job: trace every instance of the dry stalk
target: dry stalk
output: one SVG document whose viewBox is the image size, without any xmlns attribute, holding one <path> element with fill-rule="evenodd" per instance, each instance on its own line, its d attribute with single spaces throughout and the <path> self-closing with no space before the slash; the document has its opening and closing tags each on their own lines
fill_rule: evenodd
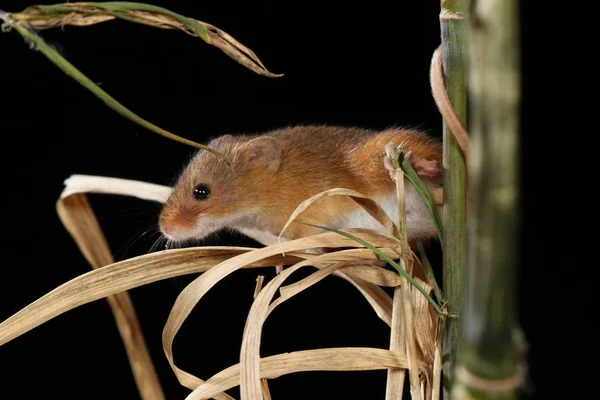
<svg viewBox="0 0 600 400">
<path fill-rule="evenodd" d="M 183 385 L 193 390 L 188 399 L 232 399 L 224 391 L 239 384 L 245 399 L 261 399 L 270 397 L 267 380 L 289 373 L 316 370 L 354 370 L 387 369 L 402 371 L 409 366 L 403 347 L 395 350 L 349 348 L 312 350 L 263 358 L 258 353 L 262 325 L 270 313 L 287 300 L 332 274 L 341 277 L 356 286 L 378 314 L 389 326 L 392 322 L 392 300 L 380 286 L 394 287 L 398 294 L 402 279 L 396 272 L 381 268 L 382 262 L 374 252 L 355 240 L 332 232 L 325 233 L 257 249 L 233 247 L 203 247 L 161 251 L 110 264 L 82 275 L 60 286 L 0 324 L 0 345 L 77 306 L 159 280 L 190 273 L 205 272 L 183 290 L 175 303 L 163 333 L 163 347 L 176 376 Z M 172 352 L 172 341 L 182 323 L 205 293 L 222 279 L 238 269 L 272 266 L 276 264 L 292 265 L 263 288 L 260 278 L 257 283 L 255 300 L 247 321 L 247 328 L 244 333 L 240 365 L 230 367 L 205 381 L 180 369 L 175 365 Z M 102 231 L 84 228 L 94 216 L 85 196 L 86 191 L 134 196 L 155 201 L 164 201 L 171 188 L 140 182 L 98 177 L 73 176 L 67 182 L 67 187 L 57 205 L 61 218 L 86 257 L 91 262 L 100 256 L 97 244 Z M 422 337 L 436 315 L 422 293 L 415 290 L 408 303 L 413 303 L 415 320 L 424 319 L 415 323 L 414 347 L 418 346 L 410 363 L 415 371 L 430 371 L 432 367 L 428 347 L 435 338 Z M 399 240 L 395 237 L 381 232 L 362 229 L 348 229 L 345 233 L 371 245 L 388 258 L 398 258 Z M 396 228 L 387 215 L 381 213 L 371 200 L 339 191 L 324 195 L 342 195 L 354 196 L 359 204 L 393 232 Z M 297 283 L 280 287 L 292 272 L 308 266 L 316 268 L 315 272 Z M 318 255 L 303 252 L 316 247 L 345 248 L 339 251 Z M 432 288 L 420 280 L 414 281 L 430 294 Z M 271 303 L 272 296 L 279 289 L 281 296 Z M 420 265 L 415 258 L 415 267 Z"/>
</svg>

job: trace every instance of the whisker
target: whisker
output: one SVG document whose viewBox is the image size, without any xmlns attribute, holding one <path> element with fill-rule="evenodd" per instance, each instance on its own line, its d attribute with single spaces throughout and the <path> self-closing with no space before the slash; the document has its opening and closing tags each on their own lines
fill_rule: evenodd
<svg viewBox="0 0 600 400">
<path fill-rule="evenodd" d="M 158 250 L 159 248 L 167 239 L 164 235 L 161 234 L 155 241 L 148 251 L 148 253 L 151 253 Z"/>
<path fill-rule="evenodd" d="M 133 235 L 121 245 L 115 253 L 115 256 L 128 252 L 135 244 L 139 242 L 142 238 L 147 237 L 149 238 L 159 233 L 153 223 L 149 228 L 143 230 L 139 233 Z"/>
</svg>

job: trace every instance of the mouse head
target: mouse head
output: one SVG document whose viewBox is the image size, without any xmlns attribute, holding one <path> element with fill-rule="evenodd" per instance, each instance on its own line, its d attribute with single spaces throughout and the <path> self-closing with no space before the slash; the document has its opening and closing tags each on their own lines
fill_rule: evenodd
<svg viewBox="0 0 600 400">
<path fill-rule="evenodd" d="M 224 154 L 230 163 L 231 167 L 220 157 L 201 149 L 185 168 L 174 187 L 159 216 L 159 226 L 161 231 L 167 238 L 178 242 L 193 239 L 201 239 L 212 233 L 225 227 L 235 228 L 236 224 L 251 221 L 260 211 L 261 206 L 265 200 L 263 186 L 274 179 L 274 175 L 278 171 L 281 159 L 281 148 L 277 140 L 269 136 L 251 137 L 247 136 L 239 137 L 225 135 L 210 142 L 208 146 Z"/>
</svg>

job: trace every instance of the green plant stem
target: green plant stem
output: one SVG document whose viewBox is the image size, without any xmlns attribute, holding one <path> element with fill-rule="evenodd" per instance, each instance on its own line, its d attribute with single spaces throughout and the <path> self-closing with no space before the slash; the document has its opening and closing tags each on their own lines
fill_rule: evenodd
<svg viewBox="0 0 600 400">
<path fill-rule="evenodd" d="M 455 365 L 460 343 L 461 329 L 460 312 L 462 311 L 465 297 L 467 261 L 467 172 L 465 156 L 448 125 L 444 121 L 443 126 L 444 204 L 444 225 L 445 237 L 442 242 L 443 250 L 443 286 L 449 314 L 458 316 L 458 318 L 449 319 L 444 331 L 443 378 L 444 398 L 448 398 L 448 389 L 453 382 Z M 445 87 L 452 105 L 463 125 L 467 126 L 467 92 L 465 68 L 466 64 L 466 30 L 464 17 L 469 8 L 469 0 L 441 0 L 441 8 L 440 19 L 444 76 Z"/>
</svg>

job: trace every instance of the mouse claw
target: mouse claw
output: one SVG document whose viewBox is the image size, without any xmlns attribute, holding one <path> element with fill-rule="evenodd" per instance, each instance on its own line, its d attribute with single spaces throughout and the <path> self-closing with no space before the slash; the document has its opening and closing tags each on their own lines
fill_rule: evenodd
<svg viewBox="0 0 600 400">
<path fill-rule="evenodd" d="M 283 264 L 279 264 L 275 266 L 276 273 L 277 275 L 284 271 L 284 266 Z"/>
<path fill-rule="evenodd" d="M 392 142 L 388 142 L 385 146 L 384 148 L 386 156 L 386 159 L 390 159 L 392 158 L 392 154 L 397 151 L 397 148 L 398 146 Z"/>
<path fill-rule="evenodd" d="M 384 160 L 384 165 L 390 176 L 393 182 L 394 180 L 395 183 L 396 171 L 391 160 L 392 156 L 397 150 L 397 146 L 392 142 L 388 142 L 385 146 L 384 149 L 385 153 Z"/>
<path fill-rule="evenodd" d="M 389 157 L 387 155 L 385 156 L 384 157 L 384 165 L 389 174 L 391 179 L 395 182 L 396 172 L 396 171 Z"/>
</svg>

